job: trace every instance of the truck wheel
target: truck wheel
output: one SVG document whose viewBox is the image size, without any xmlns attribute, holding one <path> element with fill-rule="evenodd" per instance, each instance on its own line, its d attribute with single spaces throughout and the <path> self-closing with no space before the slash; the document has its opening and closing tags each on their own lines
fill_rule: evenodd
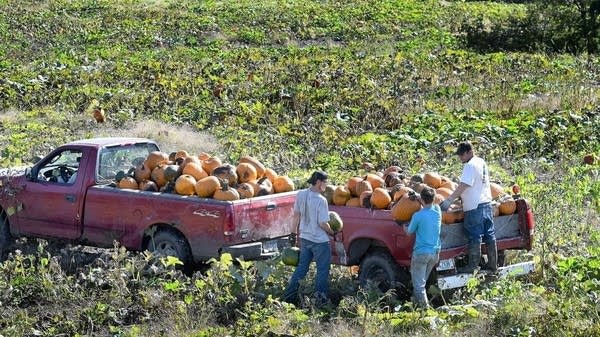
<svg viewBox="0 0 600 337">
<path fill-rule="evenodd" d="M 158 230 L 154 235 L 148 238 L 146 249 L 160 256 L 172 256 L 176 257 L 184 263 L 184 268 L 187 269 L 192 261 L 190 248 L 187 242 L 180 234 L 167 230 Z"/>
<path fill-rule="evenodd" d="M 498 267 L 504 267 L 505 265 L 505 259 L 506 255 L 505 254 L 505 250 L 498 250 L 497 263 Z"/>
<path fill-rule="evenodd" d="M 10 234 L 10 231 L 8 222 L 4 215 L 5 214 L 0 214 L 0 260 L 1 262 L 4 258 L 4 254 L 8 247 L 11 242 L 12 238 Z"/>
<path fill-rule="evenodd" d="M 391 289 L 396 290 L 399 297 L 406 297 L 410 295 L 408 287 L 410 283 L 410 276 L 408 272 L 400 267 L 387 252 L 381 251 L 377 251 L 368 255 L 361 261 L 358 278 L 362 287 L 376 287 L 380 292 L 384 293 Z"/>
</svg>

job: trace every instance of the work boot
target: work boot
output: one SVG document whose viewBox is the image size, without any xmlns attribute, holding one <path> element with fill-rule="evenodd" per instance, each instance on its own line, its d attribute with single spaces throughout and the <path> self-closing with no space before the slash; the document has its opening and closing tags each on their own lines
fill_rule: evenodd
<svg viewBox="0 0 600 337">
<path fill-rule="evenodd" d="M 498 259 L 497 246 L 495 239 L 494 241 L 490 242 L 486 242 L 487 252 L 487 256 L 488 262 L 486 266 L 486 269 L 490 270 L 494 273 L 498 272 L 497 257 Z"/>
<path fill-rule="evenodd" d="M 468 261 L 468 265 L 467 266 L 458 268 L 457 271 L 460 273 L 473 273 L 479 267 L 479 263 L 481 258 L 481 251 L 479 242 L 474 244 L 470 244 L 468 248 L 468 254 L 469 256 Z"/>
</svg>

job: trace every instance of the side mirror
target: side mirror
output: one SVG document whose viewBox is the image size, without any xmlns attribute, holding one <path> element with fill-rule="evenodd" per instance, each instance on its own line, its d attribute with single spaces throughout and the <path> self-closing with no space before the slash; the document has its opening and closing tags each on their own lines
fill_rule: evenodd
<svg viewBox="0 0 600 337">
<path fill-rule="evenodd" d="M 25 172 L 25 176 L 28 181 L 32 181 L 33 182 L 37 180 L 37 170 L 35 166 L 34 167 L 30 167 L 26 168 Z"/>
</svg>

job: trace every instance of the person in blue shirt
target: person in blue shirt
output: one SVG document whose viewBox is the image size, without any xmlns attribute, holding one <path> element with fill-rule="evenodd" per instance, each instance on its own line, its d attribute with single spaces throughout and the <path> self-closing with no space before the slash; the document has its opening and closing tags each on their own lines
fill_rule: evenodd
<svg viewBox="0 0 600 337">
<path fill-rule="evenodd" d="M 441 224 L 441 210 L 439 206 L 433 203 L 436 191 L 428 186 L 421 191 L 420 196 L 416 196 L 424 207 L 413 215 L 407 229 L 407 233 L 416 235 L 411 261 L 410 271 L 413 286 L 414 300 L 417 306 L 425 308 L 429 307 L 426 291 L 426 282 L 432 270 L 439 260 L 439 254 L 441 246 L 440 238 Z"/>
</svg>

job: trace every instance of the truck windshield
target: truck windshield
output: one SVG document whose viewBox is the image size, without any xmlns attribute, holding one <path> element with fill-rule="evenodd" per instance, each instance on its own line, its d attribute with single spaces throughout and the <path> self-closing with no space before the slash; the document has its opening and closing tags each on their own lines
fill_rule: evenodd
<svg viewBox="0 0 600 337">
<path fill-rule="evenodd" d="M 96 180 L 99 182 L 105 182 L 114 180 L 118 172 L 122 171 L 126 173 L 131 169 L 134 168 L 143 163 L 150 152 L 159 150 L 155 143 L 139 143 L 137 144 L 120 145 L 102 148 L 99 154 L 98 167 L 96 174 Z"/>
</svg>

